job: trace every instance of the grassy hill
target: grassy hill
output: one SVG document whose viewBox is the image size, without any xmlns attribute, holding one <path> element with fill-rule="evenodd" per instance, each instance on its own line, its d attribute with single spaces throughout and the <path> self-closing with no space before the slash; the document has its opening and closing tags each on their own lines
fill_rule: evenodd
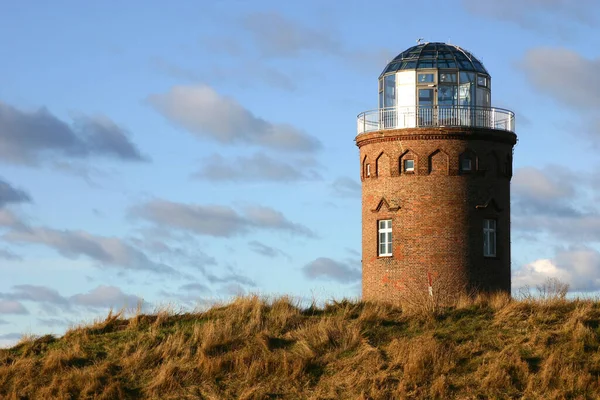
<svg viewBox="0 0 600 400">
<path fill-rule="evenodd" d="M 85 398 L 112 399 L 400 399 L 487 399 L 491 398 L 560 399 L 600 399 L 600 302 L 588 300 L 565 300 L 561 298 L 512 300 L 504 296 L 490 296 L 462 302 L 451 308 L 428 311 L 426 307 L 408 312 L 387 305 L 347 301 L 333 302 L 321 308 L 313 307 L 302 309 L 285 297 L 268 301 L 255 297 L 244 297 L 201 313 L 140 315 L 127 319 L 111 314 L 102 322 L 72 329 L 60 338 L 49 336 L 25 339 L 13 348 L 0 351 L 0 399 L 62 399 Z"/>
</svg>

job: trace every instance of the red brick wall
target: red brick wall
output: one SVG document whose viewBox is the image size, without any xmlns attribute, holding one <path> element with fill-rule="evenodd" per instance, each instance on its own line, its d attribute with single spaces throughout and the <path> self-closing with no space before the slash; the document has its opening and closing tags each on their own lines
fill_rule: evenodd
<svg viewBox="0 0 600 400">
<path fill-rule="evenodd" d="M 510 291 L 510 180 L 512 173 L 512 150 L 517 136 L 509 132 L 475 128 L 410 128 L 361 134 L 355 139 L 360 150 L 362 190 L 362 234 L 363 299 L 388 301 L 397 303 L 410 292 L 427 292 L 428 278 L 435 284 L 445 283 L 446 290 Z M 378 231 L 377 220 L 392 219 L 393 235 L 393 257 L 377 257 Z M 497 258 L 487 258 L 483 256 L 483 218 L 497 219 Z M 473 160 L 471 173 L 462 173 L 459 169 L 461 155 L 469 154 Z M 405 159 L 415 159 L 415 172 L 402 172 L 401 161 Z M 366 164 L 370 164 L 371 177 L 366 177 Z M 378 207 L 384 198 L 387 202 Z"/>
</svg>

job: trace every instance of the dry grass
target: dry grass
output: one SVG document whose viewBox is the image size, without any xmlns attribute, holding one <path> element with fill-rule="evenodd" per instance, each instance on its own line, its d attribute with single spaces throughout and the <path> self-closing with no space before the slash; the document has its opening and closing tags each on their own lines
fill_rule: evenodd
<svg viewBox="0 0 600 400">
<path fill-rule="evenodd" d="M 313 306 L 305 310 L 289 298 L 265 300 L 255 296 L 243 297 L 203 312 L 186 313 L 166 309 L 153 315 L 138 314 L 126 320 L 121 312 L 111 313 L 103 320 L 71 329 L 61 339 L 50 336 L 25 338 L 13 348 L 0 351 L 0 398 L 7 399 L 424 399 L 592 399 L 600 397 L 600 302 L 589 300 L 567 300 L 557 286 L 540 297 L 526 296 L 516 300 L 504 295 L 475 296 L 459 299 L 450 307 L 429 304 L 418 312 L 368 302 L 334 301 L 321 308 Z"/>
</svg>

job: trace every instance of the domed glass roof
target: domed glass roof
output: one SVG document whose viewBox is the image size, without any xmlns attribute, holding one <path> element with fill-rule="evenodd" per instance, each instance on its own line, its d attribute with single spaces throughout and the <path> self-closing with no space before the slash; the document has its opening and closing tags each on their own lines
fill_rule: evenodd
<svg viewBox="0 0 600 400">
<path fill-rule="evenodd" d="M 419 44 L 408 49 L 398 55 L 386 66 L 381 75 L 395 72 L 399 70 L 406 70 L 440 68 L 457 69 L 461 71 L 472 71 L 482 73 L 489 75 L 482 63 L 469 52 L 457 46 L 449 44 L 437 42 L 428 42 Z"/>
</svg>

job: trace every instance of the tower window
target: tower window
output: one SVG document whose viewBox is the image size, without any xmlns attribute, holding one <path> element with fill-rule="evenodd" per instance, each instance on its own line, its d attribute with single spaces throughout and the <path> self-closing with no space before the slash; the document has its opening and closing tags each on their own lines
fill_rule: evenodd
<svg viewBox="0 0 600 400">
<path fill-rule="evenodd" d="M 414 160 L 404 160 L 404 171 L 407 172 L 414 172 Z"/>
<path fill-rule="evenodd" d="M 366 164 L 366 176 L 369 177 L 371 176 L 370 164 Z"/>
<path fill-rule="evenodd" d="M 461 171 L 466 172 L 471 171 L 472 169 L 472 160 L 469 158 L 463 158 L 461 162 Z"/>
<path fill-rule="evenodd" d="M 484 219 L 483 224 L 484 248 L 484 257 L 496 257 L 496 220 L 492 219 Z"/>
<path fill-rule="evenodd" d="M 392 219 L 386 220 L 378 220 L 378 256 L 392 256 Z"/>
</svg>

